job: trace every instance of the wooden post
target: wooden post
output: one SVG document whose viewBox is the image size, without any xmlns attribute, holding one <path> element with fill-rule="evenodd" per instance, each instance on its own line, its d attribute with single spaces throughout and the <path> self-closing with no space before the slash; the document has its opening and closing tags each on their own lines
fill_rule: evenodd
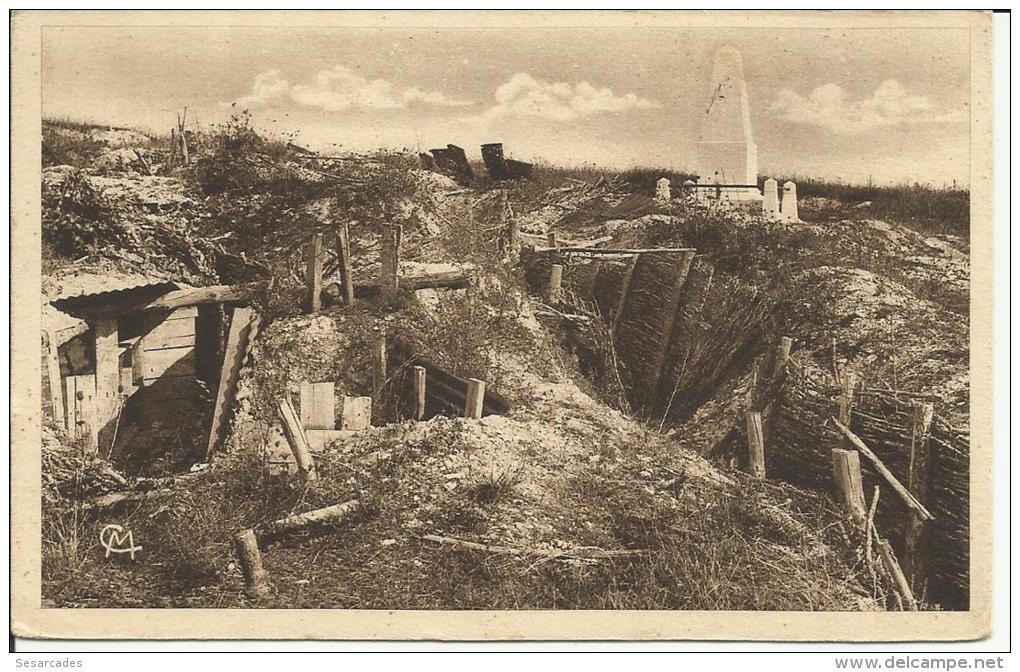
<svg viewBox="0 0 1020 672">
<path fill-rule="evenodd" d="M 892 578 L 898 593 L 900 594 L 908 610 L 913 611 L 917 611 L 918 607 L 910 586 L 896 559 L 895 555 L 887 539 L 880 539 L 878 543 L 878 550 L 884 566 L 886 570 Z"/>
<path fill-rule="evenodd" d="M 834 448 L 832 453 L 834 477 L 842 506 L 860 529 L 865 530 L 867 519 L 867 514 L 860 463 L 860 456 L 856 451 L 839 448 Z"/>
<path fill-rule="evenodd" d="M 415 420 L 422 420 L 425 414 L 426 392 L 426 371 L 425 367 L 419 366 L 414 366 L 413 370 L 414 376 L 413 380 L 415 393 Z"/>
<path fill-rule="evenodd" d="M 288 396 L 286 395 L 280 399 L 278 408 L 284 431 L 297 465 L 299 471 L 307 480 L 315 480 L 316 476 L 314 461 L 311 454 L 307 438 Z"/>
<path fill-rule="evenodd" d="M 612 330 L 614 336 L 618 328 L 624 310 L 634 272 L 640 258 L 641 254 L 635 254 L 632 257 L 623 278 L 620 292 L 615 310 L 613 315 Z"/>
<path fill-rule="evenodd" d="M 354 289 L 352 277 L 350 244 L 349 231 L 349 225 L 345 222 L 338 228 L 337 235 L 337 246 L 338 268 L 341 287 L 346 305 L 350 306 L 354 304 Z"/>
<path fill-rule="evenodd" d="M 67 420 L 65 416 L 63 400 L 63 389 L 59 366 L 58 349 L 53 335 L 47 331 L 42 333 L 44 355 L 46 359 L 46 371 L 49 388 L 49 394 L 52 414 L 55 421 L 68 429 Z"/>
<path fill-rule="evenodd" d="M 96 321 L 93 329 L 95 338 L 95 369 L 96 377 L 95 420 L 97 433 L 115 415 L 119 401 L 120 371 L 120 348 L 118 344 L 118 324 L 115 318 L 103 318 Z"/>
<path fill-rule="evenodd" d="M 219 379 L 219 383 L 207 447 L 206 459 L 209 460 L 220 441 L 232 408 L 240 371 L 257 329 L 257 317 L 251 308 L 233 308 L 230 327 Z"/>
<path fill-rule="evenodd" d="M 550 276 L 547 294 L 549 300 L 554 301 L 559 299 L 561 291 L 563 267 L 559 264 L 553 264 L 550 269 Z"/>
<path fill-rule="evenodd" d="M 178 115 L 178 123 L 180 147 L 183 161 L 185 164 L 189 163 L 189 152 L 186 137 L 185 130 L 187 107 L 185 106 L 183 115 Z"/>
<path fill-rule="evenodd" d="M 548 247 L 556 249 L 557 245 L 556 234 L 553 232 L 547 232 L 547 241 Z"/>
<path fill-rule="evenodd" d="M 306 285 L 307 289 L 306 306 L 308 312 L 314 313 L 319 311 L 321 307 L 322 273 L 323 265 L 322 233 L 315 233 L 308 245 L 306 255 Z"/>
<path fill-rule="evenodd" d="M 933 520 L 934 516 L 927 509 L 892 473 L 861 439 L 842 423 L 834 418 L 830 417 L 837 428 L 849 439 L 851 446 L 866 457 L 872 464 L 876 472 L 886 480 L 892 488 L 901 498 L 907 506 L 913 510 L 924 520 Z"/>
<path fill-rule="evenodd" d="M 780 376 L 785 372 L 786 366 L 789 360 L 793 342 L 792 338 L 783 336 L 777 350 L 775 366 L 773 373 L 774 378 Z"/>
<path fill-rule="evenodd" d="M 913 407 L 910 454 L 909 460 L 907 489 L 922 501 L 927 500 L 930 480 L 929 435 L 935 409 L 931 403 L 916 402 Z M 915 588 L 919 586 L 923 571 L 922 566 L 923 554 L 919 552 L 923 530 L 923 520 L 913 511 L 908 509 L 904 540 L 903 569 L 911 585 Z"/>
<path fill-rule="evenodd" d="M 378 404 L 386 382 L 387 372 L 386 340 L 385 335 L 380 334 L 373 343 L 372 348 L 373 378 L 373 399 Z"/>
<path fill-rule="evenodd" d="M 748 411 L 745 416 L 746 420 L 748 451 L 748 470 L 751 475 L 759 479 L 764 479 L 766 472 L 765 468 L 764 437 L 761 412 Z"/>
<path fill-rule="evenodd" d="M 482 417 L 485 389 L 486 385 L 484 381 L 473 378 L 468 379 L 468 386 L 465 404 L 465 418 L 478 419 Z"/>
<path fill-rule="evenodd" d="M 246 592 L 255 597 L 263 596 L 269 592 L 268 575 L 263 566 L 256 536 L 252 529 L 245 529 L 234 535 L 234 545 L 244 579 Z"/>
<path fill-rule="evenodd" d="M 399 224 L 384 228 L 380 247 L 381 265 L 381 278 L 380 282 L 384 297 L 391 297 L 395 295 L 399 287 L 400 248 L 402 236 L 402 228 Z"/>
</svg>

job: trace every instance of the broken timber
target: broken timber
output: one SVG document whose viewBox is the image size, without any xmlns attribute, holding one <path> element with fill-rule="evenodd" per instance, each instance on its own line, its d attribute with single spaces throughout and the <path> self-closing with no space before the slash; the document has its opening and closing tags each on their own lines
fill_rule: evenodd
<svg viewBox="0 0 1020 672">
<path fill-rule="evenodd" d="M 890 485 L 903 500 L 908 507 L 917 513 L 922 520 L 933 520 L 934 516 L 929 512 L 917 498 L 909 492 L 860 438 L 835 418 L 831 418 L 837 427 L 849 440 L 851 445 L 871 461 L 874 468 Z"/>
<path fill-rule="evenodd" d="M 292 452 L 299 471 L 307 480 L 316 480 L 315 465 L 311 453 L 308 441 L 303 428 L 288 396 L 286 394 L 279 402 L 278 410 L 283 425 L 284 433 Z"/>
<path fill-rule="evenodd" d="M 309 243 L 306 252 L 306 310 L 311 313 L 319 312 L 321 306 L 321 298 L 323 267 L 322 233 L 315 233 Z"/>
<path fill-rule="evenodd" d="M 256 536 L 252 529 L 245 529 L 234 535 L 234 545 L 244 579 L 246 591 L 255 596 L 261 596 L 267 593 L 269 588 L 268 575 L 263 566 Z"/>
<path fill-rule="evenodd" d="M 343 297 L 347 306 L 353 305 L 355 298 L 354 287 L 352 277 L 349 226 L 347 223 L 343 223 L 338 229 L 337 234 L 337 246 L 338 271 L 340 278 L 340 283 Z"/>
</svg>

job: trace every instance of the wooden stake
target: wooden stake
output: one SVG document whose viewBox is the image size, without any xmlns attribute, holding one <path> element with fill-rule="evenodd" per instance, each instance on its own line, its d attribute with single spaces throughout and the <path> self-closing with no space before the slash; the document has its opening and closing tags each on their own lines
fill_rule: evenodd
<svg viewBox="0 0 1020 672">
<path fill-rule="evenodd" d="M 855 451 L 838 448 L 834 448 L 832 452 L 834 478 L 843 508 L 851 517 L 859 529 L 865 530 L 867 519 L 866 504 L 864 496 L 859 454 Z"/>
<path fill-rule="evenodd" d="M 764 479 L 766 474 L 765 465 L 764 438 L 762 420 L 762 413 L 750 411 L 745 414 L 747 432 L 748 454 L 748 471 L 754 478 Z"/>
<path fill-rule="evenodd" d="M 558 300 L 561 292 L 562 277 L 563 269 L 562 265 L 558 264 L 553 264 L 550 269 L 550 276 L 547 294 L 549 300 L 553 301 Z"/>
<path fill-rule="evenodd" d="M 349 306 L 353 305 L 355 300 L 352 276 L 349 231 L 349 225 L 345 222 L 338 228 L 337 235 L 337 246 L 338 268 L 341 287 L 346 305 Z"/>
<path fill-rule="evenodd" d="M 554 232 L 547 232 L 547 241 L 548 247 L 554 250 L 557 248 L 557 244 L 556 235 Z"/>
<path fill-rule="evenodd" d="M 178 134 L 183 162 L 186 164 L 189 163 L 189 153 L 185 130 L 187 107 L 185 106 L 183 115 L 178 117 L 179 134 Z"/>
<path fill-rule="evenodd" d="M 881 539 L 878 543 L 878 550 L 886 570 L 892 578 L 897 591 L 902 598 L 907 609 L 911 611 L 917 611 L 918 607 L 912 591 L 909 584 L 898 563 L 890 544 L 887 539 Z"/>
<path fill-rule="evenodd" d="M 322 273 L 323 265 L 322 233 L 315 233 L 308 245 L 306 255 L 306 286 L 307 290 L 306 305 L 308 312 L 313 313 L 318 312 L 321 307 Z"/>
<path fill-rule="evenodd" d="M 907 489 L 922 499 L 927 499 L 930 481 L 929 436 L 935 408 L 931 403 L 915 402 L 913 408 L 911 439 Z M 919 553 L 923 531 L 923 521 L 912 511 L 908 511 L 904 539 L 903 569 L 912 586 L 917 587 L 923 574 L 922 567 L 923 554 Z"/>
<path fill-rule="evenodd" d="M 472 378 L 468 380 L 468 386 L 465 405 L 465 417 L 473 419 L 481 419 L 484 402 L 485 386 L 485 382 L 478 379 Z"/>
<path fill-rule="evenodd" d="M 253 596 L 260 597 L 269 592 L 268 574 L 263 567 L 255 533 L 252 529 L 246 529 L 237 533 L 234 537 L 234 545 L 244 579 L 246 591 Z"/>
<path fill-rule="evenodd" d="M 373 398 L 378 405 L 386 381 L 387 373 L 386 340 L 384 335 L 380 334 L 373 343 L 372 348 L 373 378 Z"/>
<path fill-rule="evenodd" d="M 425 367 L 419 366 L 413 366 L 414 379 L 413 377 L 415 396 L 415 419 L 419 421 L 423 419 L 425 413 L 426 393 L 426 383 L 427 375 Z"/>
<path fill-rule="evenodd" d="M 877 472 L 884 478 L 903 500 L 907 506 L 914 510 L 923 520 L 933 520 L 934 516 L 929 512 L 917 498 L 913 496 L 885 466 L 881 461 L 863 442 L 860 438 L 835 418 L 830 418 L 849 440 L 852 446 L 869 459 Z"/>
</svg>

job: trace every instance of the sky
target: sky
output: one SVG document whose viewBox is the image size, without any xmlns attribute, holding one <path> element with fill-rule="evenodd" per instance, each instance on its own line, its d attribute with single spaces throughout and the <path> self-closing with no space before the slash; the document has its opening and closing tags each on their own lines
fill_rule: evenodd
<svg viewBox="0 0 1020 672">
<path fill-rule="evenodd" d="M 503 142 L 508 157 L 572 166 L 691 168 L 694 163 L 700 119 L 711 96 L 709 80 L 714 53 L 722 46 L 736 47 L 742 56 L 761 174 L 781 178 L 801 176 L 859 182 L 967 183 L 969 171 L 969 36 L 965 29 L 670 28 L 630 27 L 576 28 L 460 28 L 46 27 L 42 35 L 43 117 L 57 117 L 168 132 L 186 104 L 190 125 L 220 124 L 239 110 L 249 109 L 258 127 L 274 134 L 292 134 L 296 143 L 323 152 L 364 151 L 380 147 L 422 149 L 457 144 L 478 159 L 482 142 Z"/>
</svg>

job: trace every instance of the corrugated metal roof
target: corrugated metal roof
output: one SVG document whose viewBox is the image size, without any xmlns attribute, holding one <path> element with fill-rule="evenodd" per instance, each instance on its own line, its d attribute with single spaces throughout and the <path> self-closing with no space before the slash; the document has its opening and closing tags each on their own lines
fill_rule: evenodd
<svg viewBox="0 0 1020 672">
<path fill-rule="evenodd" d="M 99 313 L 108 314 L 129 310 L 135 306 L 142 305 L 169 292 L 188 287 L 175 282 L 164 281 L 152 283 L 147 283 L 96 292 L 64 297 L 50 301 L 54 307 L 72 316 L 85 317 Z"/>
</svg>

